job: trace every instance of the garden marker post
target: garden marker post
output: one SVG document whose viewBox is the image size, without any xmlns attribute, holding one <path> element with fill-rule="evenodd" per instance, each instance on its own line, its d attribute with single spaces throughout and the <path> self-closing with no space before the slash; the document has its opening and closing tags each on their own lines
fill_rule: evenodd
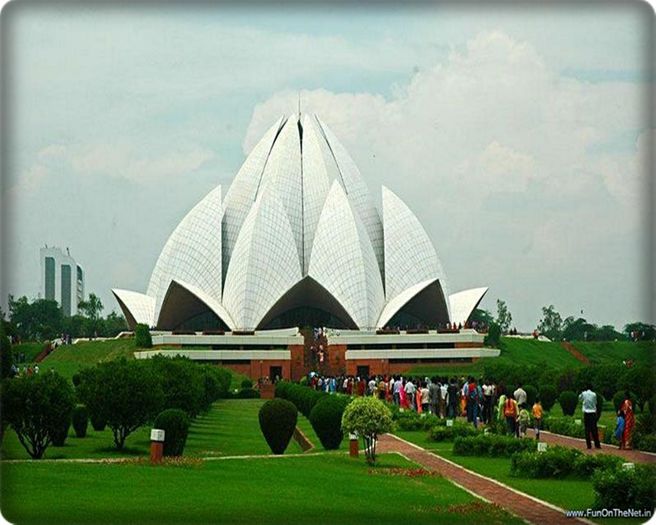
<svg viewBox="0 0 656 525">
<path fill-rule="evenodd" d="M 350 446 L 349 449 L 349 453 L 350 457 L 358 457 L 359 455 L 359 448 L 358 437 L 356 433 L 349 433 L 349 442 Z"/>
<path fill-rule="evenodd" d="M 151 429 L 151 438 L 150 459 L 153 464 L 161 463 L 163 455 L 163 448 L 165 437 L 165 431 L 160 429 Z"/>
</svg>

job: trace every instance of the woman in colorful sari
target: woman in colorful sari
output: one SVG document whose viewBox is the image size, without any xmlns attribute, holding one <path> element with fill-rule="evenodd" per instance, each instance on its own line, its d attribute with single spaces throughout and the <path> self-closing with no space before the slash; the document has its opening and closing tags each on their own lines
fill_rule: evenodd
<svg viewBox="0 0 656 525">
<path fill-rule="evenodd" d="M 620 448 L 628 449 L 632 449 L 632 438 L 635 422 L 635 418 L 632 401 L 631 401 L 629 392 L 627 391 L 624 396 L 625 398 L 619 409 L 624 413 L 624 430 L 620 444 Z"/>
<path fill-rule="evenodd" d="M 404 386 L 405 386 L 405 382 L 403 382 L 403 386 L 400 388 L 399 393 L 399 400 L 400 400 L 399 404 L 401 409 L 403 410 L 408 409 L 410 408 Z"/>
</svg>

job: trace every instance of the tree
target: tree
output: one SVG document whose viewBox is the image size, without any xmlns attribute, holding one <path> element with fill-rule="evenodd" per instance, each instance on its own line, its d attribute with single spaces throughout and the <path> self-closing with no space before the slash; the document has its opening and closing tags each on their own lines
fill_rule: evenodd
<svg viewBox="0 0 656 525">
<path fill-rule="evenodd" d="M 127 330 L 128 328 L 127 322 L 123 316 L 118 314 L 113 310 L 105 319 L 103 325 L 103 330 L 102 335 L 106 337 L 113 337 L 117 335 L 121 332 Z"/>
<path fill-rule="evenodd" d="M 13 296 L 9 296 L 9 307 L 11 323 L 15 325 L 17 333 L 24 340 L 43 340 L 52 339 L 56 337 L 61 333 L 63 324 L 63 314 L 56 301 L 44 299 L 37 299 L 30 303 L 25 295 L 14 301 Z"/>
<path fill-rule="evenodd" d="M 13 358 L 12 350 L 10 342 L 5 332 L 5 324 L 0 322 L 0 377 L 4 379 L 12 376 Z"/>
<path fill-rule="evenodd" d="M 639 340 L 652 340 L 656 339 L 656 326 L 654 325 L 640 322 L 628 323 L 624 328 L 624 332 L 630 339 L 632 332 L 634 335 L 634 339 Z"/>
<path fill-rule="evenodd" d="M 155 355 L 148 363 L 161 383 L 164 394 L 163 409 L 181 409 L 191 417 L 196 417 L 205 406 L 205 383 L 202 370 L 199 365 L 184 357 L 176 357 L 172 358 L 159 355 Z"/>
<path fill-rule="evenodd" d="M 55 435 L 63 426 L 69 422 L 74 405 L 74 394 L 69 382 L 57 373 L 46 373 L 7 380 L 3 384 L 2 400 L 3 410 L 3 418 L 14 429 L 21 444 L 32 458 L 37 459 L 41 458 Z"/>
<path fill-rule="evenodd" d="M 494 347 L 498 347 L 500 343 L 501 339 L 501 330 L 499 326 L 496 322 L 492 322 L 489 326 L 487 335 L 485 336 L 484 343 L 487 346 Z"/>
<path fill-rule="evenodd" d="M 78 303 L 78 310 L 82 312 L 85 316 L 94 321 L 100 319 L 100 314 L 104 307 L 99 297 L 92 292 L 86 301 L 82 301 Z"/>
<path fill-rule="evenodd" d="M 539 332 L 553 340 L 558 340 L 561 338 L 562 318 L 560 314 L 556 311 L 554 306 L 552 305 L 546 307 L 542 307 L 542 318 L 538 325 Z"/>
<path fill-rule="evenodd" d="M 510 327 L 512 320 L 512 316 L 507 307 L 506 302 L 497 298 L 497 317 L 496 322 L 499 326 L 502 332 L 503 333 L 507 333 Z"/>
<path fill-rule="evenodd" d="M 593 324 L 588 323 L 586 319 L 580 318 L 575 319 L 571 316 L 565 319 L 562 324 L 562 330 L 561 337 L 568 341 L 580 341 L 593 340 L 597 329 L 597 327 Z"/>
<path fill-rule="evenodd" d="M 103 363 L 80 372 L 80 383 L 78 387 L 78 397 L 88 408 L 92 418 L 97 417 L 104 420 L 113 433 L 115 446 L 119 450 L 123 449 L 126 437 L 135 430 L 153 418 L 160 410 L 163 405 L 164 395 L 161 383 L 148 362 L 121 359 Z"/>
<path fill-rule="evenodd" d="M 483 324 L 489 326 L 494 320 L 494 319 L 489 311 L 476 308 L 471 316 L 471 321 L 474 322 L 474 321 L 478 324 Z"/>
<path fill-rule="evenodd" d="M 152 348 L 152 338 L 149 329 L 147 325 L 142 323 L 138 323 L 135 327 L 135 345 L 139 348 Z"/>
<path fill-rule="evenodd" d="M 359 397 L 350 403 L 346 408 L 342 417 L 342 428 L 344 432 L 353 433 L 362 436 L 365 454 L 368 462 L 375 463 L 376 455 L 376 443 L 378 435 L 388 432 L 392 429 L 393 422 L 391 412 L 383 402 L 373 397 Z"/>
</svg>

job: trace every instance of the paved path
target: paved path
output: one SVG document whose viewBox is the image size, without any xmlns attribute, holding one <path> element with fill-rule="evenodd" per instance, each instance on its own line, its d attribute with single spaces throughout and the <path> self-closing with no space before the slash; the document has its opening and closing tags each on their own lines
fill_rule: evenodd
<svg viewBox="0 0 656 525">
<path fill-rule="evenodd" d="M 377 446 L 378 452 L 397 452 L 428 469 L 436 472 L 473 494 L 489 502 L 497 505 L 532 524 L 539 525 L 569 525 L 585 523 L 592 524 L 589 520 L 567 517 L 564 510 L 558 507 L 512 488 L 495 480 L 476 473 L 389 433 L 381 437 Z"/>
<path fill-rule="evenodd" d="M 619 450 L 617 446 L 601 443 L 602 448 L 598 450 L 594 448 L 588 450 L 584 439 L 570 437 L 552 433 L 547 431 L 541 431 L 541 436 L 540 440 L 551 445 L 558 445 L 577 449 L 588 454 L 596 454 L 600 453 L 616 455 L 624 458 L 627 462 L 642 463 L 656 463 L 656 454 L 652 453 L 634 450 Z M 534 436 L 533 430 L 529 430 L 529 435 Z"/>
</svg>

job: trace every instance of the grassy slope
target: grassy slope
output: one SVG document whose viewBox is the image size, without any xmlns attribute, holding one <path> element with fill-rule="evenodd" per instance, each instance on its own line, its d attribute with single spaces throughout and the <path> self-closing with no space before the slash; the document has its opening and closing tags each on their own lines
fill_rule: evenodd
<svg viewBox="0 0 656 525">
<path fill-rule="evenodd" d="M 260 455 L 271 453 L 261 433 L 257 416 L 262 400 L 223 400 L 216 403 L 208 414 L 196 418 L 192 424 L 185 449 L 185 455 L 196 457 L 255 454 Z M 149 454 L 150 440 L 150 425 L 145 425 L 129 436 L 126 442 L 126 449 L 122 451 L 114 450 L 112 432 L 108 429 L 98 433 L 89 425 L 86 438 L 77 438 L 71 428 L 65 447 L 49 446 L 44 457 L 52 459 L 69 458 L 98 458 L 140 456 L 144 457 Z M 11 429 L 7 429 L 2 444 L 2 459 L 29 459 L 28 454 L 18 441 L 16 434 Z M 299 424 L 310 440 L 319 445 L 318 441 L 307 420 L 299 414 Z M 292 439 L 288 448 L 287 453 L 302 453 L 300 446 Z"/>
<path fill-rule="evenodd" d="M 587 480 L 565 478 L 553 479 L 533 479 L 510 476 L 510 459 L 472 456 L 462 456 L 454 455 L 452 451 L 453 442 L 431 442 L 427 440 L 427 432 L 419 431 L 397 431 L 396 434 L 405 439 L 430 450 L 443 457 L 471 470 L 496 480 L 528 494 L 558 506 L 566 510 L 584 510 L 593 506 L 595 495 L 591 481 Z M 599 519 L 595 522 L 620 525 L 624 523 L 640 523 L 635 519 Z"/>
<path fill-rule="evenodd" d="M 31 363 L 35 358 L 44 348 L 45 344 L 40 342 L 28 342 L 15 345 L 12 348 L 15 358 L 18 365 L 18 357 L 22 352 L 25 356 L 25 359 L 19 364 L 27 363 Z"/>
<path fill-rule="evenodd" d="M 521 523 L 518 519 L 481 502 L 441 477 L 433 476 L 411 478 L 386 473 L 383 469 L 389 467 L 408 467 L 413 465 L 397 455 L 381 456 L 378 467 L 372 470 L 361 460 L 353 460 L 344 455 L 324 455 L 289 458 L 211 461 L 188 467 L 96 464 L 16 464 L 3 466 L 2 503 L 3 514 L 9 521 L 24 523 L 251 523 L 376 524 L 397 523 L 401 515 L 404 522 L 433 523 Z M 38 485 L 38 498 L 33 494 Z"/>
<path fill-rule="evenodd" d="M 431 365 L 425 366 L 420 365 L 412 368 L 410 373 L 424 375 L 446 375 L 476 373 L 481 371 L 485 363 L 491 361 L 519 365 L 539 365 L 543 363 L 561 369 L 584 366 L 562 347 L 560 343 L 535 341 L 536 340 L 502 337 L 501 355 L 496 358 L 484 358 L 473 364 L 435 366 Z M 577 342 L 573 343 L 576 348 L 590 359 L 593 364 L 620 364 L 623 360 L 630 359 L 640 363 L 646 363 L 654 365 L 656 361 L 656 344 L 648 342 L 634 343 L 623 341 L 616 342 Z"/>
</svg>

